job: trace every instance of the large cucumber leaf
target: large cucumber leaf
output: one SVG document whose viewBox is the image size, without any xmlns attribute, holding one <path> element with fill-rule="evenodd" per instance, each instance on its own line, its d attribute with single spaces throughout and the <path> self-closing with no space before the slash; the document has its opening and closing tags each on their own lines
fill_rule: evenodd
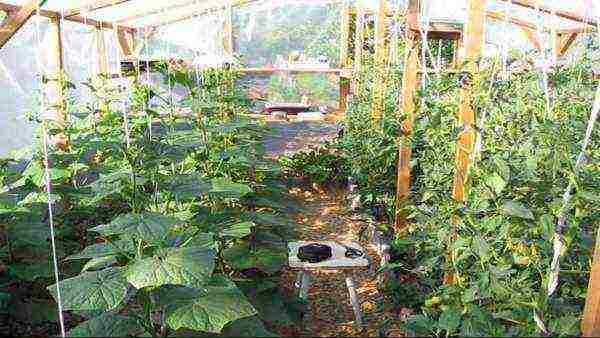
<svg viewBox="0 0 600 338">
<path fill-rule="evenodd" d="M 181 224 L 180 220 L 176 218 L 160 214 L 144 212 L 140 214 L 131 213 L 118 216 L 110 223 L 98 226 L 89 230 L 98 232 L 104 236 L 111 235 L 125 234 L 149 241 L 158 241 L 163 240 L 171 229 Z"/>
<path fill-rule="evenodd" d="M 64 280 L 58 283 L 61 292 L 63 309 L 67 310 L 112 310 L 121 306 L 127 294 L 129 285 L 123 274 L 123 268 L 112 267 L 101 271 L 87 272 L 81 274 L 75 277 Z M 46 287 L 56 300 L 56 284 Z"/>
<path fill-rule="evenodd" d="M 526 207 L 522 204 L 518 202 L 514 201 L 507 201 L 503 204 L 502 209 L 503 213 L 510 216 L 518 217 L 526 219 L 534 220 L 534 216 L 531 210 Z"/>
<path fill-rule="evenodd" d="M 143 331 L 135 318 L 120 315 L 111 313 L 106 313 L 82 323 L 68 332 L 68 336 L 73 337 L 125 337 Z"/>
<path fill-rule="evenodd" d="M 281 269 L 286 262 L 287 258 L 287 251 L 279 248 L 262 244 L 253 249 L 250 246 L 248 242 L 241 242 L 223 251 L 223 256 L 227 264 L 236 269 L 241 270 L 255 268 L 270 274 L 277 272 Z"/>
<path fill-rule="evenodd" d="M 118 241 L 102 243 L 95 244 L 87 247 L 79 253 L 67 257 L 66 260 L 87 259 L 91 259 L 103 257 L 116 255 L 122 252 L 128 253 L 134 251 L 134 246 L 131 240 L 118 240 Z"/>
<path fill-rule="evenodd" d="M 209 280 L 214 268 L 215 252 L 205 247 L 185 247 L 183 248 L 171 248 L 158 250 L 153 257 L 148 258 L 137 261 L 127 268 L 126 277 L 129 282 L 137 289 L 150 286 L 161 286 L 166 284 L 190 286 L 190 287 L 201 288 Z"/>
<path fill-rule="evenodd" d="M 223 333 L 224 337 L 279 337 L 279 335 L 273 333 L 268 331 L 265 327 L 263 323 L 257 316 L 253 316 L 239 319 L 229 324 L 224 328 Z"/>
<path fill-rule="evenodd" d="M 213 179 L 211 193 L 216 195 L 222 198 L 240 198 L 245 196 L 253 192 L 252 188 L 247 185 L 239 183 L 232 182 L 231 180 L 222 178 L 224 179 Z"/>
<path fill-rule="evenodd" d="M 172 289 L 163 295 L 171 302 L 166 309 L 167 323 L 170 327 L 176 330 L 182 328 L 186 328 L 194 330 L 215 333 L 220 333 L 223 329 L 225 325 L 242 318 L 256 315 L 256 311 L 243 294 L 232 281 L 221 275 L 216 275 L 211 279 L 210 283 L 203 288 L 203 291 L 182 287 Z"/>
</svg>

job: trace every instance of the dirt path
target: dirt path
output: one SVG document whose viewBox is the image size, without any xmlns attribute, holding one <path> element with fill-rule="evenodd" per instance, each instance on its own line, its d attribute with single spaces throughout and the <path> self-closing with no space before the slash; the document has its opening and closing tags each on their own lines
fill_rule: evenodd
<svg viewBox="0 0 600 338">
<path fill-rule="evenodd" d="M 384 298 L 378 287 L 376 271 L 379 267 L 379 257 L 370 244 L 368 225 L 349 209 L 345 191 L 341 189 L 326 190 L 316 187 L 291 187 L 290 191 L 302 204 L 303 212 L 294 216 L 296 220 L 305 226 L 298 230 L 300 240 L 334 240 L 342 242 L 358 242 L 367 252 L 371 263 L 370 268 L 356 271 L 354 278 L 363 313 L 364 328 L 358 329 L 353 326 L 354 315 L 348 296 L 343 272 L 322 272 L 313 274 L 308 299 L 311 307 L 304 320 L 304 325 L 301 329 L 300 335 L 313 337 L 350 336 L 398 336 L 401 331 L 396 328 L 400 318 L 386 310 Z M 337 135 L 336 125 L 321 123 L 283 123 L 272 124 L 282 137 L 266 141 L 268 152 L 274 157 L 282 154 L 301 150 L 311 145 L 318 144 Z M 297 292 L 295 285 L 297 273 L 288 269 L 282 274 L 281 287 L 289 292 Z"/>
</svg>

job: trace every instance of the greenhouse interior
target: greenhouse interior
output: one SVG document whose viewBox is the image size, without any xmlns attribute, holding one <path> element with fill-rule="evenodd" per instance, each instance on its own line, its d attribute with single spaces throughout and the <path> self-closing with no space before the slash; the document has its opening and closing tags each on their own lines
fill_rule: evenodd
<svg viewBox="0 0 600 338">
<path fill-rule="evenodd" d="M 600 337 L 600 125 L 600 0 L 0 0 L 0 336 L 166 337 L 379 337 L 566 336 Z"/>
</svg>

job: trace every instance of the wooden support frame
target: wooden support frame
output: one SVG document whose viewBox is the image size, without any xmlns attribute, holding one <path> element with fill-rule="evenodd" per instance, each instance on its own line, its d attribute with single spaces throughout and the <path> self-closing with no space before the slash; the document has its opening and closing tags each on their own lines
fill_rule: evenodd
<svg viewBox="0 0 600 338">
<path fill-rule="evenodd" d="M 356 4 L 355 25 L 355 36 L 354 49 L 354 73 L 351 84 L 353 93 L 356 94 L 360 93 L 361 89 L 361 81 L 358 80 L 358 78 L 362 69 L 364 46 L 365 18 L 365 13 L 363 5 L 361 0 L 358 0 Z"/>
<path fill-rule="evenodd" d="M 345 68 L 349 66 L 350 32 L 351 20 L 350 5 L 347 0 L 343 2 L 340 18 L 341 29 L 340 44 L 340 68 Z M 340 77 L 339 82 L 340 91 L 339 106 L 339 111 L 345 115 L 347 108 L 347 103 L 350 90 L 350 83 L 348 79 L 344 77 Z"/>
<path fill-rule="evenodd" d="M 96 28 L 95 33 L 96 42 L 97 50 L 98 57 L 99 75 L 105 75 L 109 74 L 109 66 L 107 60 L 107 54 L 105 36 L 105 30 L 101 28 Z"/>
<path fill-rule="evenodd" d="M 88 5 L 74 9 L 70 10 L 64 14 L 65 19 L 66 18 L 82 14 L 87 13 L 105 8 L 119 5 L 133 0 L 98 0 Z"/>
<path fill-rule="evenodd" d="M 411 139 L 414 119 L 416 111 L 414 102 L 418 84 L 419 57 L 418 44 L 415 34 L 408 32 L 408 36 L 406 40 L 406 46 L 407 54 L 405 59 L 403 76 L 402 81 L 402 109 L 406 117 L 402 125 L 402 134 L 399 139 L 399 154 L 397 180 L 396 203 L 395 226 L 396 231 L 400 231 L 405 225 L 406 221 L 400 210 L 402 201 L 408 198 L 410 193 L 411 181 L 411 171 L 410 164 L 412 156 L 412 145 Z"/>
<path fill-rule="evenodd" d="M 537 9 L 547 14 L 552 14 L 563 18 L 582 23 L 596 27 L 599 22 L 591 18 L 586 18 L 571 12 L 553 9 L 549 7 L 543 6 L 537 6 Z M 511 2 L 511 4 L 531 9 L 536 9 L 536 5 L 534 1 L 528 0 L 501 0 L 499 1 Z"/>
<path fill-rule="evenodd" d="M 223 4 L 215 7 L 198 9 L 191 12 L 181 15 L 169 18 L 153 24 L 149 25 L 151 27 L 157 27 L 171 24 L 183 21 L 197 17 L 203 15 L 220 11 L 224 10 L 228 7 L 237 7 L 259 1 L 260 0 L 237 0 L 229 2 L 231 3 L 227 4 Z M 162 11 L 158 11 L 159 14 Z"/>
<path fill-rule="evenodd" d="M 227 6 L 225 10 L 225 17 L 223 31 L 223 48 L 226 55 L 233 55 L 234 51 L 234 47 L 233 24 L 233 11 L 232 6 Z"/>
<path fill-rule="evenodd" d="M 129 35 L 129 38 L 127 32 L 121 29 L 117 29 L 117 39 L 124 57 L 132 57 L 134 48 L 133 43 L 133 35 Z"/>
<path fill-rule="evenodd" d="M 558 35 L 557 33 L 556 46 L 556 56 L 559 57 L 564 56 L 570 47 L 576 39 L 578 35 L 578 33 L 559 33 Z"/>
<path fill-rule="evenodd" d="M 25 5 L 21 7 L 16 10 L 10 11 L 5 8 L 0 8 L 1 9 L 7 12 L 7 17 L 4 23 L 0 29 L 0 48 L 2 48 L 16 33 L 28 20 L 45 1 L 36 0 L 32 0 Z"/>
<path fill-rule="evenodd" d="M 584 311 L 581 323 L 581 331 L 583 337 L 600 337 L 600 257 L 600 230 L 597 230 L 597 234 L 593 256 L 593 260 L 591 268 Z"/>
<path fill-rule="evenodd" d="M 100 21 L 87 18 L 77 15 L 69 17 L 65 17 L 64 20 L 75 22 L 98 28 L 102 27 L 104 28 L 113 29 L 116 27 L 127 32 L 131 33 L 135 33 L 136 29 L 124 26 L 116 25 L 110 22 Z M 7 12 L 8 16 L 14 15 L 22 10 L 26 6 L 18 6 L 4 3 L 0 2 L 0 10 Z M 57 12 L 53 11 L 45 10 L 40 10 L 39 15 L 51 19 L 61 19 L 61 14 Z M 8 24 L 8 18 L 7 18 L 3 27 L 7 27 L 6 24 Z M 35 14 L 37 7 L 33 10 L 31 15 Z M 1 37 L 3 29 L 0 28 L 0 35 Z M 0 42 L 0 49 L 3 45 Z"/>
<path fill-rule="evenodd" d="M 465 49 L 465 57 L 464 62 L 465 66 L 460 93 L 460 103 L 458 116 L 459 124 L 462 125 L 462 130 L 459 134 L 456 149 L 455 171 L 452 196 L 457 201 L 465 201 L 467 196 L 466 191 L 467 176 L 471 163 L 471 156 L 474 148 L 475 138 L 475 114 L 473 104 L 473 83 L 478 76 L 478 68 L 477 61 L 483 50 L 485 22 L 485 0 L 469 0 L 468 7 L 468 19 L 465 29 L 464 39 Z"/>
<path fill-rule="evenodd" d="M 388 16 L 387 13 L 387 0 L 379 0 L 378 13 L 376 22 L 375 43 L 375 80 L 373 86 L 373 92 L 372 111 L 371 116 L 375 124 L 379 129 L 380 122 L 385 109 L 384 104 L 384 100 L 386 89 L 386 75 L 387 61 L 388 57 L 386 40 L 387 34 L 387 28 L 386 21 Z"/>
</svg>

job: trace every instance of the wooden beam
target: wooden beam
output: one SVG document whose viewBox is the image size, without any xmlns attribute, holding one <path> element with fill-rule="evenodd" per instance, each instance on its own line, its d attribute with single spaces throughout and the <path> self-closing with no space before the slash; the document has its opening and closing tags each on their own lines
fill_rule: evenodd
<svg viewBox="0 0 600 338">
<path fill-rule="evenodd" d="M 387 19 L 387 8 L 386 4 L 387 0 L 379 0 L 378 13 L 376 22 L 375 43 L 375 80 L 373 86 L 372 117 L 376 126 L 378 126 L 385 108 L 384 103 L 386 88 L 387 49 L 386 41 L 387 29 L 386 21 Z"/>
<path fill-rule="evenodd" d="M 590 17 L 588 18 L 582 16 L 571 12 L 561 10 L 557 10 L 552 8 L 548 6 L 538 5 L 537 9 L 547 14 L 551 14 L 567 19 L 594 26 L 595 28 L 598 24 L 598 21 Z M 510 1 L 511 4 L 531 9 L 536 9 L 536 5 L 534 1 L 528 0 L 499 0 L 507 2 Z"/>
<path fill-rule="evenodd" d="M 0 29 L 0 48 L 2 48 L 16 33 L 27 21 L 36 11 L 41 5 L 47 1 L 44 0 L 31 0 L 25 6 L 20 7 L 18 11 L 9 11 L 8 16 Z"/>
<path fill-rule="evenodd" d="M 581 323 L 582 337 L 600 337 L 600 230 L 597 230 L 597 234 L 593 256 L 588 286 L 584 311 Z"/>
<path fill-rule="evenodd" d="M 402 82 L 402 111 L 406 116 L 402 126 L 402 134 L 399 139 L 399 159 L 397 177 L 396 208 L 395 221 L 395 229 L 397 234 L 406 224 L 405 216 L 400 211 L 402 201 L 408 198 L 410 193 L 411 181 L 411 171 L 410 164 L 412 156 L 412 144 L 411 139 L 416 109 L 414 100 L 418 85 L 418 64 L 419 60 L 418 45 L 414 34 L 410 34 L 407 38 L 405 47 L 408 54 L 405 60 Z"/>
<path fill-rule="evenodd" d="M 101 9 L 114 6 L 131 1 L 132 0 L 97 0 L 85 6 L 70 10 L 64 13 L 64 17 L 66 18 L 95 11 Z"/>
<path fill-rule="evenodd" d="M 496 12 L 486 12 L 486 17 L 493 20 L 502 21 L 507 21 L 518 26 L 525 27 L 532 30 L 537 30 L 537 26 L 535 24 L 522 20 L 513 17 L 509 15 L 508 18 L 504 13 Z"/>
<path fill-rule="evenodd" d="M 465 27 L 465 34 L 464 39 L 465 51 L 464 68 L 465 74 L 463 77 L 460 92 L 460 103 L 458 116 L 459 124 L 462 125 L 462 130 L 459 135 L 456 147 L 456 154 L 455 171 L 453 187 L 453 198 L 458 201 L 465 201 L 466 197 L 466 181 L 475 140 L 475 119 L 473 91 L 473 83 L 478 76 L 478 59 L 482 53 L 484 40 L 485 16 L 485 0 L 469 0 L 468 5 L 468 20 Z"/>
<path fill-rule="evenodd" d="M 557 37 L 557 44 L 556 49 L 557 57 L 559 57 L 564 56 L 570 47 L 576 39 L 578 35 L 578 33 L 572 33 L 568 34 L 558 34 Z"/>
<path fill-rule="evenodd" d="M 117 36 L 120 47 L 122 52 L 125 57 L 131 57 L 133 53 L 133 41 L 130 42 L 125 31 L 121 29 L 117 29 Z"/>
<path fill-rule="evenodd" d="M 178 9 L 186 7 L 198 2 L 198 0 L 189 1 L 172 5 L 162 8 L 150 11 L 143 11 L 117 20 L 117 24 L 121 24 L 139 19 L 157 14 L 164 13 L 168 13 L 169 11 Z"/>
<path fill-rule="evenodd" d="M 106 28 L 110 28 L 115 29 L 113 23 L 109 22 L 95 20 L 76 15 L 71 17 L 65 18 L 65 20 L 79 23 L 91 26 L 98 28 L 101 27 Z M 22 8 L 22 6 L 17 6 L 0 2 L 0 10 L 4 11 L 8 13 L 14 13 L 19 12 Z M 46 10 L 40 10 L 39 15 L 51 19 L 61 18 L 61 14 L 59 12 Z M 117 25 L 117 27 L 131 33 L 135 33 L 136 29 L 128 27 Z"/>
<path fill-rule="evenodd" d="M 359 80 L 362 68 L 363 56 L 365 24 L 365 19 L 364 8 L 361 0 L 356 2 L 355 29 L 354 64 L 354 74 L 352 77 L 352 88 L 354 94 L 358 94 L 361 90 L 360 86 L 361 84 Z"/>
<path fill-rule="evenodd" d="M 531 29 L 526 27 L 520 27 L 523 32 L 528 39 L 533 45 L 536 50 L 541 50 L 541 44 L 534 30 Z"/>
<path fill-rule="evenodd" d="M 223 4 L 218 6 L 207 8 L 202 8 L 197 10 L 193 10 L 188 13 L 173 17 L 167 17 L 166 19 L 150 25 L 152 27 L 157 27 L 171 24 L 183 21 L 197 17 L 203 15 L 220 11 L 225 9 L 229 6 L 236 7 L 255 2 L 259 1 L 261 0 L 236 0 L 231 2 L 232 3 L 227 5 Z"/>
<path fill-rule="evenodd" d="M 570 34 L 574 33 L 583 34 L 587 34 L 596 32 L 596 27 L 586 26 L 584 27 L 577 28 L 563 29 L 559 29 L 555 31 L 559 34 Z"/>
<path fill-rule="evenodd" d="M 350 37 L 350 28 L 351 22 L 350 5 L 348 0 L 345 0 L 342 6 L 340 17 L 341 32 L 340 35 L 340 68 L 345 68 L 350 66 L 349 61 Z M 341 114 L 345 114 L 347 109 L 347 102 L 350 90 L 350 82 L 345 78 L 340 77 L 339 82 L 340 91 L 339 104 L 339 110 Z"/>
<path fill-rule="evenodd" d="M 223 31 L 223 45 L 224 51 L 226 55 L 233 55 L 234 51 L 233 28 L 233 13 L 232 6 L 227 6 L 225 10 L 225 17 Z"/>
</svg>

